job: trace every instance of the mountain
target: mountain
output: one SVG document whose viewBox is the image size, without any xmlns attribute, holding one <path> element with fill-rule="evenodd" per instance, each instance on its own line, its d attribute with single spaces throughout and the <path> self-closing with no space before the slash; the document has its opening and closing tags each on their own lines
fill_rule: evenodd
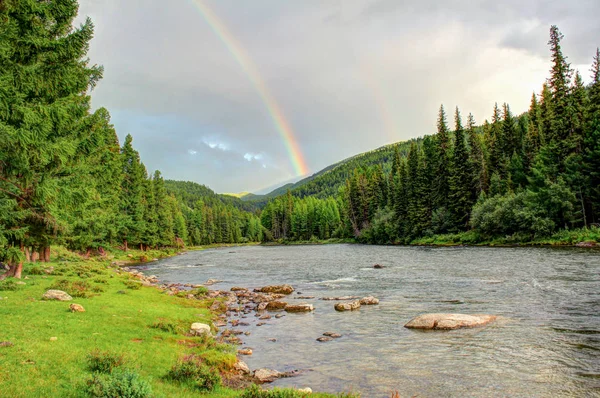
<svg viewBox="0 0 600 398">
<path fill-rule="evenodd" d="M 382 165 L 384 172 L 389 172 L 395 148 L 397 147 L 402 156 L 407 156 L 411 142 L 420 142 L 423 138 L 417 138 L 408 141 L 404 141 L 383 146 L 374 150 L 359 154 L 348 158 L 333 164 L 323 169 L 318 172 L 295 183 L 289 183 L 277 188 L 265 195 L 248 195 L 240 198 L 245 202 L 253 203 L 260 207 L 264 207 L 269 200 L 285 194 L 289 190 L 294 196 L 299 197 L 314 196 L 318 198 L 324 198 L 335 195 L 346 180 L 356 168 L 364 168 L 379 164 Z"/>
<path fill-rule="evenodd" d="M 196 201 L 201 200 L 205 202 L 217 203 L 221 203 L 225 205 L 231 205 L 238 209 L 246 211 L 253 212 L 258 208 L 258 204 L 251 202 L 244 202 L 238 197 L 228 194 L 218 194 L 206 186 L 194 182 L 186 181 L 164 180 L 166 191 L 175 196 L 180 202 L 185 204 L 189 207 L 193 208 Z"/>
</svg>

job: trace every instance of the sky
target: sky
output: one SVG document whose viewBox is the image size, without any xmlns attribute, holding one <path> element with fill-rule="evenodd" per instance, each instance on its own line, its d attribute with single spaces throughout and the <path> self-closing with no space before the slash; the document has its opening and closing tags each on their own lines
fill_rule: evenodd
<svg viewBox="0 0 600 398">
<path fill-rule="evenodd" d="M 306 0 L 298 1 L 261 0 L 80 0 L 79 23 L 89 16 L 96 26 L 88 55 L 91 63 L 105 66 L 104 78 L 92 93 L 92 107 L 107 107 L 121 141 L 130 133 L 148 171 L 159 169 L 166 178 L 199 182 L 219 192 L 253 192 L 308 175 L 345 158 L 395 142 L 434 133 L 438 108 L 442 103 L 450 116 L 457 105 L 465 117 L 470 111 L 478 124 L 490 117 L 495 103 L 509 103 L 514 114 L 527 110 L 532 92 L 540 92 L 551 65 L 547 43 L 550 25 L 556 24 L 565 36 L 561 46 L 570 63 L 589 81 L 589 70 L 596 47 L 600 45 L 600 2 L 596 0 L 468 0 Z"/>
</svg>

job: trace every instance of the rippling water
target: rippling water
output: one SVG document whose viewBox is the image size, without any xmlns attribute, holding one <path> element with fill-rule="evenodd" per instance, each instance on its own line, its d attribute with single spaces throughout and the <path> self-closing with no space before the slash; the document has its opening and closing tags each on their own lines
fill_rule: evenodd
<svg viewBox="0 0 600 398">
<path fill-rule="evenodd" d="M 365 397 L 389 397 L 392 391 L 399 391 L 402 397 L 473 396 L 547 397 L 552 396 L 600 396 L 600 252 L 581 249 L 517 248 L 426 248 L 347 245 L 320 246 L 240 247 L 193 252 L 151 264 L 146 272 L 158 275 L 163 281 L 201 283 L 210 278 L 224 280 L 212 288 L 227 289 L 233 286 L 254 287 L 270 284 L 290 283 L 303 295 L 318 297 L 312 300 L 296 300 L 296 292 L 286 300 L 291 303 L 310 302 L 316 307 L 312 314 L 288 314 L 284 317 L 267 321 L 267 325 L 256 327 L 257 317 L 248 317 L 250 336 L 243 336 L 244 345 L 254 349 L 254 355 L 244 358 L 251 368 L 267 367 L 279 370 L 309 369 L 299 377 L 278 380 L 274 385 L 305 387 L 327 392 L 358 391 Z M 484 328 L 449 331 L 424 332 L 405 329 L 403 325 L 416 315 L 427 312 L 490 313 L 501 317 L 498 321 Z M 353 312 L 339 313 L 333 310 L 334 302 L 318 300 L 319 296 L 374 295 L 380 299 L 380 305 L 365 307 Z M 343 338 L 324 343 L 314 340 L 327 331 L 341 333 Z M 385 269 L 372 269 L 374 263 L 384 264 Z"/>
</svg>

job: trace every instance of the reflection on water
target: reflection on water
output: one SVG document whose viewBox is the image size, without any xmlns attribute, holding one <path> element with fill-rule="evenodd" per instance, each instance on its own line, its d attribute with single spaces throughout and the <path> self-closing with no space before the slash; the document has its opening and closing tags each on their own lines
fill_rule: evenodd
<svg viewBox="0 0 600 398">
<path fill-rule="evenodd" d="M 290 283 L 297 291 L 287 299 L 291 302 L 310 302 L 316 307 L 312 314 L 289 314 L 257 328 L 257 318 L 248 315 L 250 336 L 244 337 L 244 345 L 254 349 L 254 355 L 244 358 L 251 368 L 267 367 L 279 370 L 308 369 L 299 377 L 278 380 L 274 385 L 308 387 L 322 391 L 360 391 L 364 397 L 389 397 L 391 391 L 399 391 L 402 397 L 417 395 L 421 397 L 508 396 L 532 397 L 565 396 L 600 396 L 600 252 L 580 249 L 512 248 L 426 248 L 349 245 L 327 245 L 323 246 L 249 247 L 192 252 L 152 264 L 147 271 L 169 282 L 201 283 L 210 278 L 224 280 L 212 289 L 228 289 L 233 286 L 255 287 L 269 284 Z M 497 322 L 484 328 L 441 332 L 423 332 L 405 329 L 403 325 L 414 316 L 426 312 L 490 313 L 501 317 Z M 319 296 L 374 295 L 380 299 L 380 305 L 365 307 L 350 313 L 338 313 L 332 309 L 335 302 L 318 300 Z M 340 333 L 344 337 L 325 343 L 316 342 L 316 338 L 328 331 Z M 298 291 L 304 296 L 317 296 L 311 300 L 295 300 Z M 384 269 L 372 269 L 375 263 L 385 265 Z"/>
</svg>

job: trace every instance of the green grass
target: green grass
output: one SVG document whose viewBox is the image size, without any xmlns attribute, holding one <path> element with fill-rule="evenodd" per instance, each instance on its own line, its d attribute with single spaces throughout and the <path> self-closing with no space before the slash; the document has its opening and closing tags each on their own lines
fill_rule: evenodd
<svg viewBox="0 0 600 398">
<path fill-rule="evenodd" d="M 485 237 L 474 231 L 470 231 L 462 233 L 436 235 L 417 239 L 411 242 L 411 245 L 450 246 L 461 245 L 500 246 L 573 246 L 580 242 L 593 242 L 600 243 L 600 228 L 594 227 L 589 228 L 568 230 L 562 230 L 549 237 L 531 239 L 530 235 L 521 235 L 517 234 L 503 237 Z"/>
<path fill-rule="evenodd" d="M 114 257 L 102 260 L 95 258 L 84 260 L 76 254 L 53 248 L 53 262 L 46 264 L 26 264 L 24 268 L 25 285 L 16 285 L 12 279 L 0 283 L 0 342 L 9 341 L 13 346 L 0 347 L 0 397 L 80 397 L 94 389 L 105 391 L 131 382 L 142 390 L 151 389 L 153 397 L 196 397 L 200 394 L 197 384 L 174 381 L 168 377 L 174 366 L 184 358 L 192 356 L 199 359 L 210 371 L 225 374 L 231 370 L 236 360 L 234 347 L 217 343 L 213 338 L 184 336 L 190 325 L 195 322 L 211 323 L 213 315 L 207 308 L 211 301 L 194 300 L 168 295 L 153 287 L 125 288 L 133 281 L 127 273 L 117 273 L 118 268 L 110 265 L 114 258 L 127 258 L 127 254 L 117 252 Z M 77 296 L 70 302 L 47 301 L 41 300 L 43 293 L 50 288 L 61 288 Z M 200 395 L 220 398 L 239 397 L 243 392 L 219 386 L 211 392 Z M 73 313 L 68 310 L 71 303 L 82 304 L 86 311 Z M 335 397 L 327 394 L 313 394 L 314 397 Z M 45 273 L 52 267 L 55 271 L 50 274 Z M 201 297 L 204 291 L 197 291 L 197 297 Z"/>
</svg>

